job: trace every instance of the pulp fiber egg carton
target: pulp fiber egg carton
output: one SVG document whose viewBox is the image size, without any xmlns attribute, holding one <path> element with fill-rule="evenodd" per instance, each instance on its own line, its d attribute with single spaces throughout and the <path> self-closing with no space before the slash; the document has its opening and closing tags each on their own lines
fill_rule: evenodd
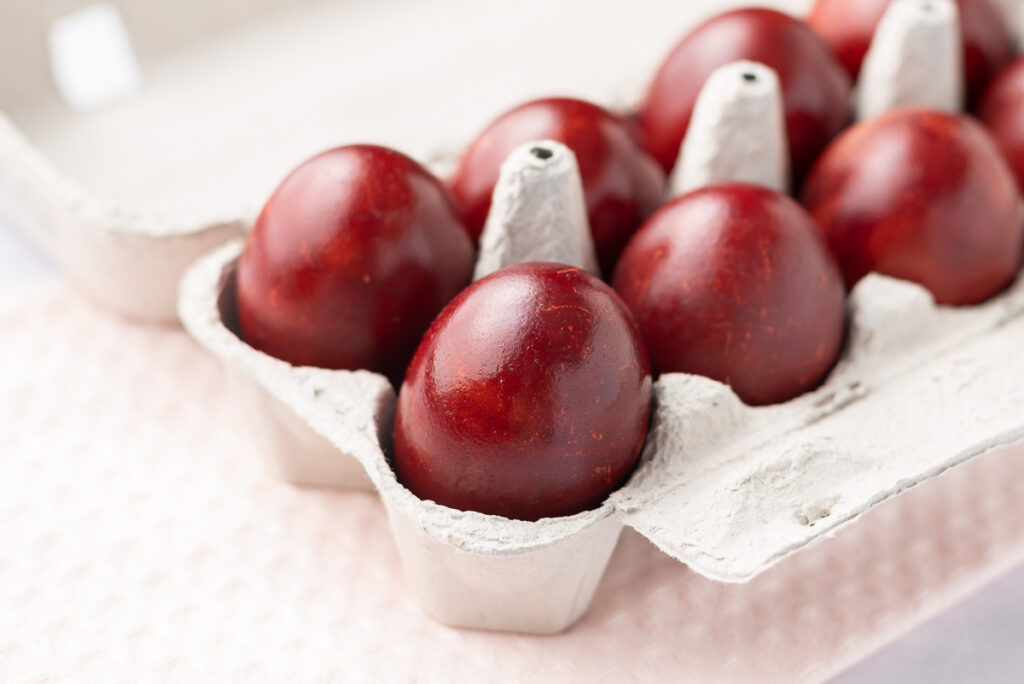
<svg viewBox="0 0 1024 684">
<path fill-rule="evenodd" d="M 668 48 L 697 21 L 746 1 L 690 0 L 685 4 L 640 0 L 596 14 L 587 1 L 498 3 L 482 8 L 471 0 L 359 3 L 272 0 L 199 2 L 41 0 L 0 6 L 0 211 L 35 238 L 86 292 L 124 313 L 162 321 L 174 317 L 178 273 L 198 255 L 242 232 L 284 172 L 321 149 L 352 140 L 382 141 L 422 159 L 443 159 L 495 112 L 544 92 L 568 92 L 609 104 L 634 99 Z M 919 288 L 873 276 L 860 284 L 851 301 L 855 320 L 848 355 L 822 389 L 781 407 L 747 409 L 724 387 L 700 378 L 667 376 L 659 382 L 650 440 L 633 480 L 596 511 L 542 523 L 508 521 L 419 502 L 397 484 L 384 460 L 394 402 L 393 390 L 377 375 L 292 367 L 248 349 L 231 331 L 232 243 L 198 264 L 183 287 L 180 305 L 193 333 L 226 361 L 270 461 L 289 480 L 378 488 L 387 506 L 412 584 L 432 614 L 453 624 L 542 632 L 564 628 L 583 612 L 623 523 L 629 524 L 704 575 L 739 582 L 848 521 L 886 497 L 999 443 L 1020 439 L 1021 286 L 984 306 L 960 310 L 934 309 Z M 692 187 L 747 167 L 763 136 L 750 136 L 744 164 L 708 145 L 683 159 L 709 158 L 673 179 L 673 188 Z M 708 138 L 728 140 L 731 128 L 711 112 Z M 753 179 L 772 184 L 779 161 L 769 156 Z M 799 14 L 810 0 L 769 0 L 762 3 Z"/>
<path fill-rule="evenodd" d="M 443 160 L 496 112 L 545 92 L 566 92 L 605 103 L 634 98 L 665 50 L 696 21 L 744 0 L 691 0 L 668 11 L 661 0 L 642 0 L 596 12 L 587 0 L 481 3 L 465 0 L 353 2 L 313 0 L 179 0 L 36 0 L 0 4 L 0 215 L 28 234 L 86 294 L 119 312 L 144 320 L 175 321 L 177 283 L 185 267 L 214 247 L 243 232 L 284 172 L 315 153 L 347 141 L 382 142 L 422 160 Z M 768 0 L 778 8 L 803 12 L 808 0 Z M 624 92 L 609 92 L 610 84 L 633 84 Z"/>
<path fill-rule="evenodd" d="M 665 374 L 655 383 L 652 424 L 639 464 L 631 479 L 596 509 L 570 516 L 529 522 L 451 509 L 416 497 L 396 480 L 388 458 L 396 394 L 385 377 L 368 372 L 297 368 L 250 348 L 234 333 L 234 268 L 243 243 L 236 240 L 199 261 L 183 279 L 179 312 L 190 333 L 225 362 L 273 469 L 297 483 L 376 488 L 383 500 L 410 585 L 429 614 L 450 625 L 540 633 L 563 631 L 585 612 L 624 524 L 704 576 L 726 582 L 745 582 L 792 553 L 830 536 L 877 504 L 980 454 L 1024 439 L 1024 278 L 990 302 L 974 307 L 937 307 L 925 288 L 875 274 L 860 281 L 849 295 L 849 338 L 839 363 L 821 387 L 784 404 L 754 408 L 744 405 L 726 384 L 687 374 Z M 760 64 L 739 62 L 718 69 L 704 87 L 670 187 L 676 193 L 724 179 L 749 181 L 785 189 L 788 172 L 779 86 L 775 73 Z M 576 163 L 569 149 L 549 140 L 521 146 L 504 164 L 482 240 L 476 278 L 517 260 L 555 260 L 595 268 Z M 855 102 L 863 116 L 911 103 L 956 109 L 962 84 L 954 74 L 914 88 L 901 80 L 914 70 L 890 72 L 887 65 L 893 55 L 924 54 L 939 63 L 957 65 L 956 17 L 951 0 L 904 0 L 886 16 Z"/>
</svg>

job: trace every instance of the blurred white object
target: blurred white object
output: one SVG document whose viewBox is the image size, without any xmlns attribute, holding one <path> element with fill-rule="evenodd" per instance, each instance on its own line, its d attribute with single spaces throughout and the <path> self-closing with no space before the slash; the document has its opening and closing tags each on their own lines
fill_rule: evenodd
<svg viewBox="0 0 1024 684">
<path fill-rule="evenodd" d="M 51 66 L 56 84 L 64 100 L 72 107 L 79 110 L 89 110 L 102 107 L 135 92 L 141 85 L 140 70 L 123 20 L 118 10 L 108 3 L 87 7 L 62 17 L 53 23 L 48 35 Z"/>
<path fill-rule="evenodd" d="M 960 38 L 958 9 L 954 0 L 895 0 L 889 6 L 878 25 L 863 64 L 857 87 L 857 119 L 867 119 L 897 108 L 915 106 L 958 112 L 963 108 L 965 88 L 962 44 Z"/>
</svg>

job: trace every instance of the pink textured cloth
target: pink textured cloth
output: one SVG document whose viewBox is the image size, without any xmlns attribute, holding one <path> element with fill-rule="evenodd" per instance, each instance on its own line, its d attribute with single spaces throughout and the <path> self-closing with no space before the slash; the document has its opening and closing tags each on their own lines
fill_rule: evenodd
<svg viewBox="0 0 1024 684">
<path fill-rule="evenodd" d="M 631 531 L 625 531 L 587 617 L 564 635 L 539 637 L 453 630 L 424 617 L 405 586 L 382 506 L 373 495 L 295 488 L 266 477 L 227 401 L 221 371 L 181 330 L 132 325 L 92 308 L 61 283 L 6 294 L 0 304 L 0 681 L 408 681 L 814 681 L 826 677 L 881 646 L 1024 559 L 1024 446 L 986 455 L 889 502 L 830 539 L 789 559 L 746 585 L 724 585 L 697 576 Z"/>
</svg>

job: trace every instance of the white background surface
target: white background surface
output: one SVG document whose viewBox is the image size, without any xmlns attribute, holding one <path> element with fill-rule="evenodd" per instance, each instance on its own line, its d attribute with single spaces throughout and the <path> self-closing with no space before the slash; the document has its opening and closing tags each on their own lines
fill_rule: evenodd
<svg viewBox="0 0 1024 684">
<path fill-rule="evenodd" d="M 928 682 L 937 684 L 968 682 L 981 684 L 1024 681 L 1024 567 L 994 583 L 967 600 L 925 624 L 834 680 L 840 684 Z M 30 286 L 32 282 L 56 276 L 55 270 L 48 260 L 9 223 L 0 216 L 0 289 Z"/>
</svg>

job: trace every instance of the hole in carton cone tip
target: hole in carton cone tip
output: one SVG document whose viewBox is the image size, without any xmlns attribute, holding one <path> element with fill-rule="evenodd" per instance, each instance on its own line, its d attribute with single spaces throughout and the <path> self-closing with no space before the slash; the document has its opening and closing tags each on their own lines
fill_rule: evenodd
<svg viewBox="0 0 1024 684">
<path fill-rule="evenodd" d="M 553 151 L 547 148 L 541 147 L 534 147 L 529 151 L 536 157 L 541 160 L 545 160 L 549 159 L 554 155 Z"/>
</svg>

